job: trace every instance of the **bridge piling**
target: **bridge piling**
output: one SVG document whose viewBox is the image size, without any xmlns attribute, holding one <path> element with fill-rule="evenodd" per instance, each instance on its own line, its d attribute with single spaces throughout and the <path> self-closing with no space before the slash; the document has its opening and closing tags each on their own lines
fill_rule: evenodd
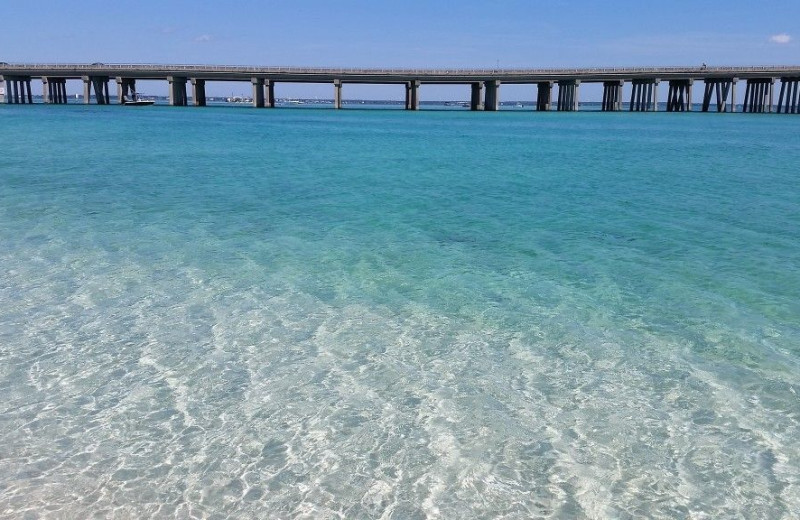
<svg viewBox="0 0 800 520">
<path fill-rule="evenodd" d="M 689 79 L 690 80 L 670 80 L 666 108 L 667 112 L 676 112 L 691 111 L 691 89 L 693 80 Z"/>
<path fill-rule="evenodd" d="M 206 101 L 205 80 L 196 78 L 190 78 L 190 80 L 192 91 L 192 98 L 194 106 L 206 106 Z"/>
<path fill-rule="evenodd" d="M 125 101 L 134 100 L 136 99 L 136 94 L 135 79 L 122 77 L 116 77 L 118 103 L 123 105 Z"/>
<path fill-rule="evenodd" d="M 109 104 L 108 78 L 104 77 L 93 77 L 91 81 L 95 92 L 96 99 L 98 104 L 103 105 Z"/>
<path fill-rule="evenodd" d="M 657 94 L 657 87 L 660 82 L 659 78 L 650 78 L 646 79 L 633 79 L 632 84 L 631 97 L 629 105 L 629 111 L 657 111 L 658 107 Z"/>
<path fill-rule="evenodd" d="M 550 81 L 537 83 L 537 98 L 536 111 L 550 111 L 552 107 L 552 90 L 554 82 Z"/>
<path fill-rule="evenodd" d="M 557 106 L 557 111 L 577 111 L 579 107 L 579 92 L 580 80 L 561 80 L 558 82 L 559 88 Z"/>
<path fill-rule="evenodd" d="M 0 76 L 0 83 L 5 82 L 5 96 L 3 101 L 8 104 L 33 104 L 33 97 L 31 87 L 31 78 L 27 76 Z"/>
<path fill-rule="evenodd" d="M 169 76 L 167 78 L 169 85 L 169 104 L 172 106 L 187 106 L 187 98 L 186 87 L 187 77 Z"/>
<path fill-rule="evenodd" d="M 484 111 L 498 111 L 500 104 L 499 89 L 500 85 L 500 81 L 496 80 L 485 81 L 485 90 Z"/>
<path fill-rule="evenodd" d="M 774 78 L 747 79 L 745 98 L 742 108 L 743 112 L 759 113 L 772 112 Z"/>
<path fill-rule="evenodd" d="M 707 78 L 705 81 L 705 88 L 702 109 L 703 112 L 708 112 L 713 98 L 716 97 L 716 104 L 717 112 L 735 112 L 735 88 L 738 78 L 733 77 L 731 78 Z M 728 106 L 728 99 L 730 93 L 730 109 Z"/>
<path fill-rule="evenodd" d="M 471 90 L 470 111 L 480 111 L 484 109 L 483 100 L 483 82 L 472 82 L 471 85 Z"/>
<path fill-rule="evenodd" d="M 772 97 L 772 88 L 775 83 L 775 78 L 769 78 L 762 80 L 747 80 L 748 86 L 751 81 L 756 85 L 758 95 L 755 107 L 751 106 L 750 108 L 755 108 L 750 112 L 760 112 L 758 113 L 772 112 L 772 102 L 774 101 Z M 742 106 L 742 111 L 744 112 L 744 106 Z"/>
<path fill-rule="evenodd" d="M 268 80 L 264 80 L 265 100 L 265 107 L 270 108 L 275 108 L 275 94 L 274 90 L 275 82 L 272 80 L 266 79 Z"/>
<path fill-rule="evenodd" d="M 770 78 L 768 87 L 769 91 L 768 98 L 768 108 L 767 112 L 771 113 L 773 111 L 774 95 L 775 78 Z"/>
<path fill-rule="evenodd" d="M 61 78 L 42 77 L 43 87 L 43 102 L 49 104 L 67 104 L 66 93 L 66 79 Z"/>
<path fill-rule="evenodd" d="M 419 80 L 413 80 L 406 83 L 405 88 L 406 86 L 405 106 L 406 110 L 410 110 L 414 111 L 419 110 L 420 106 L 419 92 L 420 82 Z"/>
<path fill-rule="evenodd" d="M 800 77 L 780 77 L 781 85 L 777 107 L 777 113 L 796 113 L 797 93 L 800 81 Z"/>
<path fill-rule="evenodd" d="M 58 99 L 60 104 L 67 104 L 67 96 L 66 83 L 66 79 L 61 79 L 57 84 Z"/>
<path fill-rule="evenodd" d="M 109 103 L 108 84 L 109 77 L 99 76 L 83 76 L 82 78 L 84 86 L 83 91 L 84 104 L 90 104 L 91 91 L 94 90 L 96 103 L 99 105 L 104 105 Z"/>
<path fill-rule="evenodd" d="M 342 109 L 342 82 L 340 79 L 336 79 L 333 81 L 334 89 L 334 109 Z"/>
<path fill-rule="evenodd" d="M 800 113 L 800 106 L 797 105 L 798 99 L 798 91 L 800 91 L 800 83 L 795 82 L 794 87 L 794 93 L 792 96 L 792 114 L 796 114 Z"/>
<path fill-rule="evenodd" d="M 44 104 L 51 104 L 54 97 L 54 93 L 53 84 L 50 83 L 49 78 L 45 77 L 42 77 L 42 84 L 43 88 L 42 97 Z"/>
<path fill-rule="evenodd" d="M 603 97 L 601 109 L 603 111 L 617 111 L 621 110 L 622 104 L 622 90 L 624 85 L 624 81 L 621 80 L 617 81 L 607 81 L 603 83 L 604 88 L 603 91 Z"/>
<path fill-rule="evenodd" d="M 264 91 L 264 82 L 263 78 L 258 78 L 254 77 L 251 78 L 252 88 L 252 94 L 253 106 L 256 108 L 262 108 L 265 106 Z"/>
<path fill-rule="evenodd" d="M 59 78 L 45 77 L 42 77 L 43 89 L 43 102 L 47 104 L 66 104 L 66 92 L 65 88 L 66 80 Z"/>
</svg>

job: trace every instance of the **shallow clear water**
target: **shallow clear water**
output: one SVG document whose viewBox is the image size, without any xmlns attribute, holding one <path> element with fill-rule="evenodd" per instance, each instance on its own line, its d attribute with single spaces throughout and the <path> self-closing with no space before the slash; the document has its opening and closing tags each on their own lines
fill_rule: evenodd
<svg viewBox="0 0 800 520">
<path fill-rule="evenodd" d="M 151 107 L 1 106 L 2 148 L 0 171 L 0 516 L 14 518 L 158 517 L 377 518 L 795 518 L 800 516 L 800 278 L 800 118 L 775 115 L 425 112 Z"/>
</svg>

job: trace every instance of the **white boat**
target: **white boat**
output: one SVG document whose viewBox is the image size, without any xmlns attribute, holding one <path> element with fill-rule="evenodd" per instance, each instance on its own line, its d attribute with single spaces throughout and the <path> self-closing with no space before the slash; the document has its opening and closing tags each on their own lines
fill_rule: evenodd
<svg viewBox="0 0 800 520">
<path fill-rule="evenodd" d="M 149 99 L 141 99 L 138 94 L 134 93 L 131 99 L 127 99 L 123 98 L 123 106 L 144 106 L 153 105 L 156 101 Z"/>
<path fill-rule="evenodd" d="M 152 105 L 156 102 L 153 100 L 128 100 L 130 101 L 125 101 L 124 100 L 123 105 L 128 106 L 147 106 Z"/>
</svg>

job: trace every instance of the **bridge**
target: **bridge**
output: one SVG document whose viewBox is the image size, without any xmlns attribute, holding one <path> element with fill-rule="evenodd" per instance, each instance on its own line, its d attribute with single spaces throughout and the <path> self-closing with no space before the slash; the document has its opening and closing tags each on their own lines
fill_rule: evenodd
<svg viewBox="0 0 800 520">
<path fill-rule="evenodd" d="M 62 104 L 67 103 L 66 80 L 83 80 L 83 103 L 110 104 L 109 83 L 115 81 L 119 103 L 136 96 L 136 80 L 163 80 L 169 83 L 169 104 L 175 106 L 188 106 L 187 85 L 191 85 L 192 105 L 206 105 L 205 83 L 212 81 L 239 81 L 252 83 L 252 102 L 255 107 L 275 107 L 274 86 L 280 82 L 333 84 L 334 108 L 342 108 L 342 89 L 345 84 L 399 84 L 405 86 L 405 108 L 418 111 L 420 103 L 419 89 L 424 84 L 465 84 L 471 87 L 470 110 L 497 111 L 500 105 L 500 89 L 502 84 L 529 84 L 535 87 L 537 111 L 576 111 L 579 107 L 579 88 L 582 83 L 603 83 L 602 111 L 623 111 L 623 88 L 626 83 L 631 84 L 628 111 L 655 111 L 659 109 L 658 86 L 664 81 L 668 88 L 665 109 L 670 112 L 691 111 L 694 82 L 703 82 L 701 111 L 733 112 L 737 109 L 736 92 L 738 82 L 745 82 L 745 95 L 741 104 L 743 112 L 800 113 L 800 66 L 591 68 L 561 69 L 377 69 L 134 64 L 16 64 L 0 63 L 0 103 L 24 104 L 33 102 L 32 80 L 42 81 L 42 96 L 45 103 Z M 777 106 L 775 102 L 776 82 L 780 85 Z M 554 86 L 558 92 L 554 101 Z"/>
</svg>

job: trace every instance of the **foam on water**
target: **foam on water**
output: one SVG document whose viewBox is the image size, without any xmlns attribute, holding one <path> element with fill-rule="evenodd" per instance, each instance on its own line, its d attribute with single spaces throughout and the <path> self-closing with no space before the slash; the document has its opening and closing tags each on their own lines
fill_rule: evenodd
<svg viewBox="0 0 800 520">
<path fill-rule="evenodd" d="M 9 144 L 0 173 L 0 393 L 0 512 L 4 517 L 549 518 L 796 517 L 800 512 L 800 400 L 800 306 L 800 184 L 796 174 L 800 145 L 785 140 L 800 124 L 786 117 L 720 117 L 708 114 L 502 114 L 169 109 L 130 112 L 114 107 L 9 107 L 0 113 L 20 138 Z"/>
</svg>

